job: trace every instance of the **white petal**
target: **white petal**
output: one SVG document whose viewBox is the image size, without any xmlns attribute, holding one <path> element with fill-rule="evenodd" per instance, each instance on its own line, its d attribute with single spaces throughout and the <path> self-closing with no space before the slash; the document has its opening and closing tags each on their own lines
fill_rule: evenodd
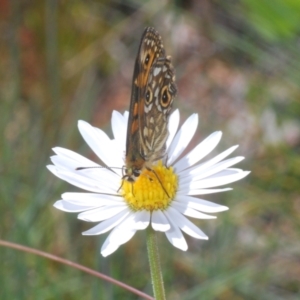
<svg viewBox="0 0 300 300">
<path fill-rule="evenodd" d="M 53 206 L 56 208 L 66 212 L 71 212 L 75 213 L 76 212 L 80 212 L 94 208 L 94 206 L 88 205 L 79 205 L 67 202 L 63 200 L 59 200 L 55 202 Z"/>
<path fill-rule="evenodd" d="M 100 166 L 94 162 L 75 152 L 68 149 L 63 148 L 59 147 L 56 147 L 52 149 L 58 156 L 64 159 L 68 159 L 69 160 L 74 161 L 74 163 L 78 163 L 79 167 L 85 167 L 96 166 Z"/>
<path fill-rule="evenodd" d="M 129 113 L 128 111 L 124 111 L 123 116 L 124 120 L 126 124 L 126 132 L 127 130 L 127 125 L 128 121 Z"/>
<path fill-rule="evenodd" d="M 120 196 L 116 196 L 103 194 L 91 193 L 74 193 L 68 192 L 62 194 L 62 199 L 66 202 L 72 203 L 74 204 L 86 206 L 84 205 L 99 207 L 104 205 L 115 204 L 122 202 L 124 202 L 124 199 Z"/>
<path fill-rule="evenodd" d="M 196 189 L 190 190 L 184 193 L 184 192 L 177 193 L 177 195 L 188 195 L 193 196 L 198 195 L 202 195 L 216 193 L 224 192 L 232 190 L 232 188 L 224 188 L 222 189 Z"/>
<path fill-rule="evenodd" d="M 77 218 L 88 222 L 99 222 L 110 218 L 113 217 L 123 211 L 127 211 L 128 210 L 128 206 L 124 203 L 123 204 L 115 205 L 111 205 L 97 208 L 87 211 L 80 213 Z"/>
<path fill-rule="evenodd" d="M 120 245 L 116 244 L 110 243 L 106 240 L 104 244 L 102 245 L 101 249 L 101 253 L 103 257 L 106 257 L 114 252 L 118 249 Z"/>
<path fill-rule="evenodd" d="M 173 221 L 177 224 L 179 228 L 187 234 L 195 238 L 200 239 L 208 239 L 207 235 L 206 235 L 196 226 L 181 214 L 175 209 L 171 207 L 169 207 L 167 211 L 167 213 L 170 220 L 171 217 Z"/>
<path fill-rule="evenodd" d="M 113 111 L 112 116 L 111 122 L 113 134 L 115 139 L 117 140 L 125 146 L 126 140 L 126 124 L 123 115 L 116 111 Z"/>
<path fill-rule="evenodd" d="M 72 170 L 63 169 L 56 167 L 58 173 L 70 174 L 75 177 L 84 179 L 84 181 L 89 181 L 89 180 L 97 182 L 97 185 L 104 184 L 108 187 L 115 189 L 120 186 L 121 178 L 120 176 L 109 170 L 105 168 L 93 168 Z"/>
<path fill-rule="evenodd" d="M 216 217 L 202 213 L 192 208 L 188 207 L 188 205 L 181 202 L 173 201 L 171 207 L 172 207 L 177 210 L 181 213 L 187 216 L 199 219 L 215 219 Z"/>
<path fill-rule="evenodd" d="M 122 167 L 123 163 L 122 158 L 118 154 L 118 150 L 113 147 L 111 141 L 105 133 L 101 130 L 92 126 L 84 121 L 78 121 L 78 127 L 80 132 L 82 136 L 86 142 L 98 157 L 108 166 L 118 167 Z"/>
<path fill-rule="evenodd" d="M 216 174 L 217 177 L 224 176 L 226 175 L 222 174 L 221 176 L 221 171 L 222 171 L 231 166 L 235 164 L 236 164 L 244 159 L 244 157 L 233 157 L 235 158 L 231 158 L 218 163 L 213 166 L 212 166 L 204 171 L 204 170 L 201 171 L 196 174 L 188 176 L 182 180 L 181 179 L 181 184 L 185 181 L 191 180 L 190 179 L 190 177 L 192 177 L 192 180 L 190 181 L 197 181 L 201 179 L 210 177 L 211 176 Z"/>
<path fill-rule="evenodd" d="M 119 139 L 111 140 L 111 147 L 114 149 L 115 153 L 114 155 L 118 155 L 118 157 L 120 157 L 122 162 L 122 166 L 121 167 L 115 163 L 115 165 L 110 167 L 111 169 L 115 171 L 116 170 L 120 170 L 119 173 L 120 174 L 122 175 L 122 168 L 124 164 L 125 152 L 126 148 L 125 150 L 126 142 L 126 138 L 124 138 L 124 140 Z"/>
<path fill-rule="evenodd" d="M 227 169 L 226 169 L 217 173 L 218 174 L 212 174 L 214 175 L 207 177 L 209 178 L 213 178 L 226 176 L 230 175 L 239 174 L 244 171 L 242 169 L 234 168 L 229 168 Z"/>
<path fill-rule="evenodd" d="M 166 144 L 166 149 L 169 149 L 169 145 L 170 146 L 177 131 L 179 124 L 179 111 L 177 108 L 170 116 L 168 125 L 169 135 Z"/>
<path fill-rule="evenodd" d="M 159 231 L 164 232 L 170 229 L 170 225 L 167 218 L 166 217 L 163 213 L 162 211 L 158 210 L 152 212 L 151 221 L 152 228 L 156 231 Z"/>
<path fill-rule="evenodd" d="M 82 233 L 84 235 L 97 235 L 102 234 L 106 232 L 119 225 L 124 219 L 130 215 L 130 211 L 128 210 L 126 211 L 124 211 L 113 217 L 104 221 L 88 230 Z"/>
<path fill-rule="evenodd" d="M 182 250 L 182 251 L 186 251 L 188 248 L 188 246 L 184 237 L 181 231 L 178 227 L 179 226 L 175 225 L 169 217 L 170 216 L 166 215 L 171 225 L 171 229 L 165 232 L 166 236 L 169 241 L 173 246 Z"/>
<path fill-rule="evenodd" d="M 114 228 L 105 241 L 102 247 L 101 248 L 101 254 L 105 257 L 110 254 L 117 250 L 119 246 L 125 243 L 130 240 L 133 236 L 135 234 L 136 230 L 126 230 L 122 229 L 119 224 L 119 226 L 115 228 Z"/>
<path fill-rule="evenodd" d="M 218 155 L 204 163 L 200 164 L 188 169 L 181 172 L 180 175 L 183 177 L 185 177 L 189 175 L 193 175 L 198 173 L 202 171 L 203 170 L 205 170 L 214 165 L 225 158 L 229 155 L 236 149 L 238 148 L 238 145 L 231 147 Z"/>
<path fill-rule="evenodd" d="M 53 165 L 48 165 L 46 166 L 48 170 L 54 174 L 56 177 L 57 175 L 57 170 L 55 166 Z"/>
<path fill-rule="evenodd" d="M 53 156 L 50 157 L 50 158 L 52 162 L 56 167 L 56 168 L 68 170 L 72 170 L 74 171 L 78 168 L 82 167 L 82 164 L 77 161 L 75 161 L 65 157 L 57 155 Z M 88 165 L 86 164 L 85 163 L 84 167 L 92 167 L 101 168 L 101 166 L 96 164 L 91 161 L 90 161 Z"/>
<path fill-rule="evenodd" d="M 81 176 L 84 174 L 85 177 L 89 177 L 98 181 L 105 180 L 109 181 L 110 183 L 114 182 L 114 186 L 115 185 L 119 184 L 121 176 L 110 170 L 91 161 L 88 163 L 83 164 L 68 158 L 64 157 L 60 155 L 51 156 L 51 160 L 54 164 L 57 170 L 70 171 Z M 84 169 L 78 169 L 82 167 Z"/>
<path fill-rule="evenodd" d="M 215 175 L 219 177 L 212 177 L 194 182 L 191 182 L 189 186 L 190 190 L 197 189 L 201 189 L 215 187 L 228 184 L 239 180 L 247 176 L 250 172 L 248 171 L 241 171 L 241 172 L 230 175 L 219 176 L 219 174 Z"/>
<path fill-rule="evenodd" d="M 146 211 L 139 211 L 134 214 L 135 218 L 134 219 L 134 229 L 141 230 L 143 230 L 148 227 L 148 226 L 150 222 L 150 216 L 151 218 L 150 212 Z"/>
<path fill-rule="evenodd" d="M 193 114 L 188 118 L 177 133 L 171 144 L 167 154 L 168 158 L 168 165 L 171 165 L 181 154 L 187 146 L 194 135 L 198 124 L 198 116 L 197 114 Z"/>
<path fill-rule="evenodd" d="M 107 181 L 99 182 L 90 178 L 86 178 L 86 177 L 76 173 L 67 171 L 59 171 L 52 165 L 48 165 L 47 167 L 53 174 L 62 179 L 68 182 L 73 185 L 88 191 L 100 193 L 117 194 L 117 185 L 113 187 L 108 187 L 111 183 Z"/>
<path fill-rule="evenodd" d="M 218 144 L 220 140 L 222 135 L 222 131 L 217 131 L 212 134 L 199 144 L 189 153 L 177 162 L 174 166 L 176 170 L 177 174 L 178 173 L 187 168 L 193 165 L 199 161 L 211 152 Z"/>
<path fill-rule="evenodd" d="M 82 173 L 83 175 L 84 176 L 89 177 L 98 181 L 104 181 L 109 182 L 111 186 L 116 186 L 120 185 L 121 181 L 121 176 L 117 175 L 116 173 L 111 171 L 110 169 L 104 168 L 91 168 L 89 169 L 84 169 L 76 170 L 76 173 Z"/>
<path fill-rule="evenodd" d="M 111 149 L 114 149 L 114 157 L 116 157 L 120 158 L 120 160 L 116 160 L 113 165 L 107 166 L 108 171 L 109 170 L 111 170 L 115 173 L 118 174 L 119 178 L 122 177 L 123 177 L 123 169 L 125 158 L 125 150 L 126 140 L 123 141 L 119 139 L 115 139 L 110 141 L 111 145 Z M 118 164 L 122 162 L 122 166 L 121 166 Z"/>
<path fill-rule="evenodd" d="M 187 204 L 189 208 L 190 207 L 203 212 L 210 213 L 214 213 L 221 212 L 229 209 L 228 208 L 228 207 L 217 204 L 206 200 L 193 197 L 189 196 L 178 196 L 178 194 L 175 200 L 179 202 L 180 203 Z"/>
<path fill-rule="evenodd" d="M 122 224 L 122 228 L 128 230 L 142 230 L 148 227 L 148 226 L 150 222 L 150 212 L 146 211 L 139 211 L 131 214 Z"/>
<path fill-rule="evenodd" d="M 148 227 L 148 226 L 150 222 L 150 212 L 146 211 L 137 211 L 139 212 L 132 213 L 130 217 L 125 220 L 122 224 L 122 228 L 124 229 L 135 230 L 142 230 Z"/>
</svg>

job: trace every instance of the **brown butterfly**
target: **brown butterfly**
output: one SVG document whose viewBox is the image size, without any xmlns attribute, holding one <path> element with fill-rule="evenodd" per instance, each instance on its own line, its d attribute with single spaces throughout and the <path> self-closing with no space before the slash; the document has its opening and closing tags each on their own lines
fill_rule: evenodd
<svg viewBox="0 0 300 300">
<path fill-rule="evenodd" d="M 168 121 L 173 100 L 176 95 L 177 91 L 174 72 L 170 56 L 166 56 L 161 37 L 154 28 L 147 27 L 142 36 L 137 56 L 134 69 L 132 85 L 132 92 L 127 130 L 126 155 L 123 178 L 133 183 L 145 167 L 151 170 L 151 165 L 158 160 L 164 158 L 166 147 L 166 141 L 168 137 Z"/>
</svg>

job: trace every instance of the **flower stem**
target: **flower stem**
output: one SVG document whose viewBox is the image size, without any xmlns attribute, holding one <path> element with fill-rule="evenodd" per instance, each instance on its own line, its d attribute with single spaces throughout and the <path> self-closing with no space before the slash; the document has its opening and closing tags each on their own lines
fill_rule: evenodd
<svg viewBox="0 0 300 300">
<path fill-rule="evenodd" d="M 162 274 L 157 243 L 156 233 L 152 228 L 150 225 L 147 230 L 147 246 L 149 262 L 152 281 L 154 296 L 155 300 L 164 300 L 166 299 L 165 294 Z"/>
</svg>

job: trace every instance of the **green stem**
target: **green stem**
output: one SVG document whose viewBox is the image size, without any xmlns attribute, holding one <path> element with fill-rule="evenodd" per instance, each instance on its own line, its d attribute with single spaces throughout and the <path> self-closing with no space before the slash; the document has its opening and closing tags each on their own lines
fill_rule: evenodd
<svg viewBox="0 0 300 300">
<path fill-rule="evenodd" d="M 156 232 L 152 229 L 151 225 L 150 225 L 147 230 L 147 245 L 149 261 L 151 275 L 154 295 L 155 300 L 166 300 L 165 294 L 162 274 L 157 243 Z"/>
</svg>

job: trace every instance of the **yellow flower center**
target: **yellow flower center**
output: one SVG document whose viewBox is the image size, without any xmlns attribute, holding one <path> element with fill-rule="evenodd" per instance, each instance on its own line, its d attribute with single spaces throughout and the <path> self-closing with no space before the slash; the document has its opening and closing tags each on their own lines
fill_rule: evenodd
<svg viewBox="0 0 300 300">
<path fill-rule="evenodd" d="M 123 178 L 122 187 L 122 195 L 127 203 L 128 203 L 129 207 L 135 211 L 144 210 L 150 211 L 159 210 L 165 210 L 169 206 L 171 202 L 174 198 L 178 187 L 178 176 L 174 172 L 172 167 L 166 168 L 160 160 L 157 165 L 153 166 L 151 170 L 145 168 L 135 182 L 130 182 Z"/>
</svg>

